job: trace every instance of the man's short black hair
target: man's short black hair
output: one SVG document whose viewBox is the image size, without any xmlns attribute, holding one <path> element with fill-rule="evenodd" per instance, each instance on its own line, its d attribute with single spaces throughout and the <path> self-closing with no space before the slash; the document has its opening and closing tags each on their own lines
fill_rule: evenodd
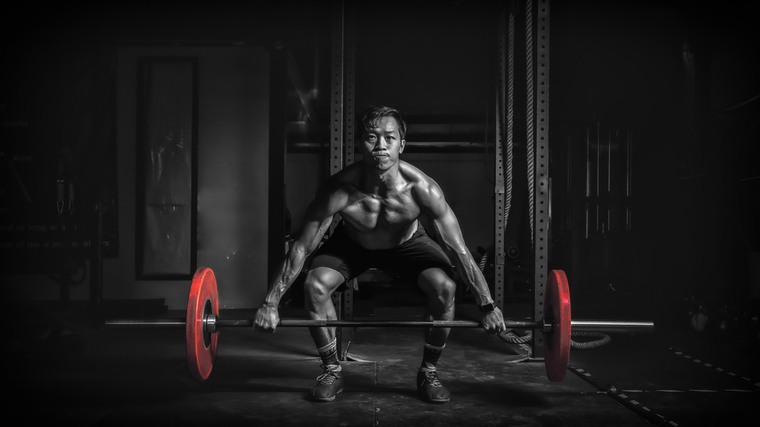
<svg viewBox="0 0 760 427">
<path fill-rule="evenodd" d="M 398 129 L 401 141 L 405 139 L 407 128 L 406 124 L 402 117 L 401 113 L 397 110 L 390 107 L 379 105 L 370 105 L 363 114 L 361 121 L 366 131 L 376 127 L 380 119 L 387 117 L 393 117 L 396 121 L 398 125 Z"/>
</svg>

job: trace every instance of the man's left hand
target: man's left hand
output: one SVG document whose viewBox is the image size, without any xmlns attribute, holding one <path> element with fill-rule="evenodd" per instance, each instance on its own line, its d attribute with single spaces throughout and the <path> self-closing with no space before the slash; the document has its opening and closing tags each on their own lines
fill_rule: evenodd
<svg viewBox="0 0 760 427">
<path fill-rule="evenodd" d="M 487 313 L 482 320 L 482 324 L 485 330 L 490 333 L 497 334 L 502 332 L 506 330 L 503 315 L 501 311 L 498 307 L 495 307 L 494 311 Z"/>
</svg>

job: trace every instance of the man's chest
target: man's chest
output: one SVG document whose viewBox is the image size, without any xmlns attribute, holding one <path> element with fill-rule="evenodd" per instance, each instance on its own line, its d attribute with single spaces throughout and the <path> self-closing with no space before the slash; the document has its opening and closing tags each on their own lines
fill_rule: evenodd
<svg viewBox="0 0 760 427">
<path fill-rule="evenodd" d="M 342 217 L 365 231 L 382 229 L 395 230 L 406 227 L 417 219 L 420 214 L 420 208 L 410 193 L 401 193 L 385 197 L 380 197 L 375 195 L 357 194 L 353 201 L 341 212 Z"/>
</svg>

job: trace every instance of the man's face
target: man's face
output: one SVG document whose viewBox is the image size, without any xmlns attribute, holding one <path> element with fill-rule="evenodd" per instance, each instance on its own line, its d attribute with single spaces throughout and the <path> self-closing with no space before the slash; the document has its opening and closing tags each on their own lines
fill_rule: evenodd
<svg viewBox="0 0 760 427">
<path fill-rule="evenodd" d="M 406 142 L 400 138 L 397 121 L 392 117 L 383 117 L 374 124 L 377 127 L 366 129 L 363 133 L 363 148 L 364 162 L 376 169 L 384 171 L 389 169 L 394 165 L 398 163 L 399 156 L 403 151 Z"/>
</svg>

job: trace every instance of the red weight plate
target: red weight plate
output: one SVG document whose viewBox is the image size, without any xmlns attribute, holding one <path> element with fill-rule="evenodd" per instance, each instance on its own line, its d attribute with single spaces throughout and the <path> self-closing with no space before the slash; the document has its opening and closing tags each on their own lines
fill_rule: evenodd
<svg viewBox="0 0 760 427">
<path fill-rule="evenodd" d="M 216 279 L 212 270 L 208 268 L 199 268 L 194 275 L 188 299 L 186 323 L 186 347 L 188 366 L 193 377 L 201 381 L 207 379 L 211 372 L 216 354 L 218 333 L 210 334 L 204 333 L 203 322 L 205 314 L 218 314 L 218 299 Z"/>
<path fill-rule="evenodd" d="M 565 273 L 561 270 L 552 270 L 549 275 L 545 292 L 544 303 L 545 317 L 553 317 L 553 331 L 544 336 L 544 355 L 546 371 L 550 380 L 554 382 L 563 380 L 568 367 L 571 344 L 571 312 L 569 286 Z"/>
</svg>

